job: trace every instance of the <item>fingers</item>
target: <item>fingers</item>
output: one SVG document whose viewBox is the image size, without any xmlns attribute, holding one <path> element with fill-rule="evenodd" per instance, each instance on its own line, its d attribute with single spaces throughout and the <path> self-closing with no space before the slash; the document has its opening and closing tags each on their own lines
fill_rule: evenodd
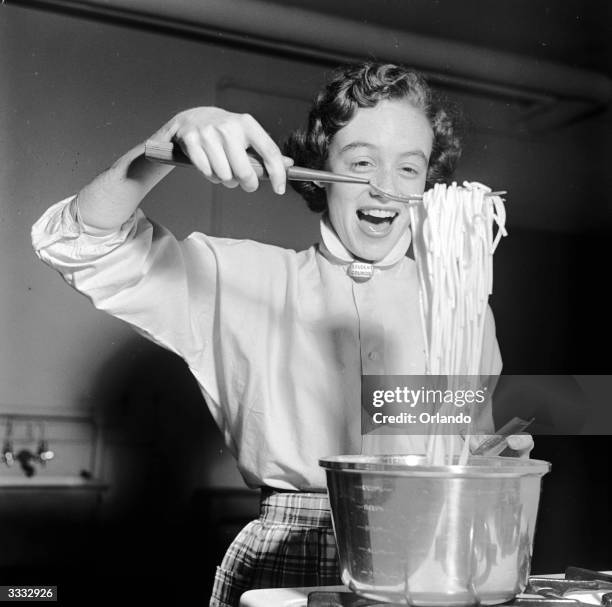
<svg viewBox="0 0 612 607">
<path fill-rule="evenodd" d="M 201 145 L 210 163 L 213 173 L 217 176 L 221 183 L 227 187 L 235 187 L 237 182 L 228 158 L 226 154 L 220 137 L 217 131 L 212 127 L 205 127 L 201 141 Z"/>
<path fill-rule="evenodd" d="M 210 181 L 217 184 L 222 181 L 214 174 L 210 163 L 206 154 L 200 145 L 199 138 L 194 134 L 191 136 L 187 136 L 183 139 L 179 140 L 179 144 L 183 151 L 190 159 L 196 168 Z"/>
<path fill-rule="evenodd" d="M 251 164 L 244 145 L 244 136 L 237 124 L 234 123 L 222 124 L 218 129 L 221 136 L 224 154 L 229 164 L 233 176 L 242 189 L 248 192 L 253 192 L 258 188 L 259 182 L 256 174 Z"/>
<path fill-rule="evenodd" d="M 254 192 L 260 183 L 247 152 L 248 148 L 253 147 L 260 155 L 275 192 L 282 195 L 286 188 L 286 169 L 293 164 L 293 160 L 282 155 L 279 148 L 256 120 L 247 114 L 232 114 L 216 108 L 203 108 L 202 113 L 198 110 L 187 112 L 181 116 L 188 119 L 183 128 L 177 129 L 174 138 L 198 170 L 209 180 L 215 183 L 221 183 L 227 187 L 234 187 L 238 185 L 247 192 Z"/>
<path fill-rule="evenodd" d="M 278 194 L 284 194 L 286 187 L 286 164 L 279 148 L 276 144 L 256 120 L 248 114 L 243 114 L 242 119 L 249 146 L 253 147 L 261 157 L 268 173 L 273 190 Z"/>
<path fill-rule="evenodd" d="M 256 182 L 251 181 L 244 184 L 237 178 L 237 174 L 242 175 L 241 169 L 236 170 L 232 165 L 240 162 L 233 153 L 228 155 L 219 134 L 213 129 L 206 128 L 202 133 L 191 132 L 181 137 L 177 137 L 180 146 L 196 168 L 210 181 L 216 184 L 220 183 L 229 188 L 235 188 L 239 183 L 248 191 L 252 191 L 257 188 L 257 180 L 253 173 Z"/>
</svg>

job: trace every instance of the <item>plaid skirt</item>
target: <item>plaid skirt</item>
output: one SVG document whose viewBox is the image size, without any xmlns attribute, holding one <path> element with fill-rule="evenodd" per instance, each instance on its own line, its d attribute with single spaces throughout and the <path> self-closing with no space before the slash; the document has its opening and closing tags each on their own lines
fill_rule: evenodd
<svg viewBox="0 0 612 607">
<path fill-rule="evenodd" d="M 238 607 L 241 594 L 248 590 L 259 588 L 292 587 L 302 587 L 341 584 L 336 546 L 327 495 L 318 493 L 276 492 L 263 489 L 259 519 L 250 522 L 235 538 L 217 569 L 209 607 Z"/>
</svg>

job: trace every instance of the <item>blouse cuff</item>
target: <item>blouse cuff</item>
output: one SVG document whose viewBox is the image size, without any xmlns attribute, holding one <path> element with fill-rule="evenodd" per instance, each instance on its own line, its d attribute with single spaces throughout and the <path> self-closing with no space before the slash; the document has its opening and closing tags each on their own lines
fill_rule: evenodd
<svg viewBox="0 0 612 607">
<path fill-rule="evenodd" d="M 65 253 L 72 251 L 74 255 L 80 257 L 95 257 L 106 253 L 120 245 L 128 238 L 135 228 L 137 214 L 142 212 L 137 211 L 119 229 L 104 229 L 91 226 L 83 222 L 78 209 L 77 196 L 73 195 L 51 206 L 32 227 L 32 241 L 34 249 L 38 252 L 45 249 L 54 248 L 60 249 Z"/>
</svg>

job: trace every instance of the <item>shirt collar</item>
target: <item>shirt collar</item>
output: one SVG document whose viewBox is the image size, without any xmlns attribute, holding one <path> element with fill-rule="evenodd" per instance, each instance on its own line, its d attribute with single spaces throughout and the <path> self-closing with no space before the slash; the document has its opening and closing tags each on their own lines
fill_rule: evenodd
<svg viewBox="0 0 612 607">
<path fill-rule="evenodd" d="M 341 241 L 331 223 L 326 212 L 321 218 L 320 223 L 321 240 L 319 249 L 326 258 L 333 263 L 340 265 L 347 265 L 356 261 L 354 256 L 349 252 Z M 395 265 L 405 257 L 411 242 L 411 230 L 407 229 L 398 240 L 394 246 L 384 258 L 372 264 L 375 268 L 384 269 L 389 268 Z"/>
</svg>

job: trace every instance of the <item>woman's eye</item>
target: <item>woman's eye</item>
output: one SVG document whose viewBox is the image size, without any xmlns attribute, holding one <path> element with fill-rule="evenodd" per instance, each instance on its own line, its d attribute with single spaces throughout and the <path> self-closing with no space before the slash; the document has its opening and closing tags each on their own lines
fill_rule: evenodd
<svg viewBox="0 0 612 607">
<path fill-rule="evenodd" d="M 351 161 L 350 166 L 352 170 L 367 170 L 373 167 L 374 163 L 370 160 L 364 159 L 359 160 Z"/>
<path fill-rule="evenodd" d="M 406 166 L 401 168 L 402 172 L 402 173 L 408 176 L 417 176 L 420 174 L 420 170 L 416 167 L 410 166 Z"/>
</svg>

